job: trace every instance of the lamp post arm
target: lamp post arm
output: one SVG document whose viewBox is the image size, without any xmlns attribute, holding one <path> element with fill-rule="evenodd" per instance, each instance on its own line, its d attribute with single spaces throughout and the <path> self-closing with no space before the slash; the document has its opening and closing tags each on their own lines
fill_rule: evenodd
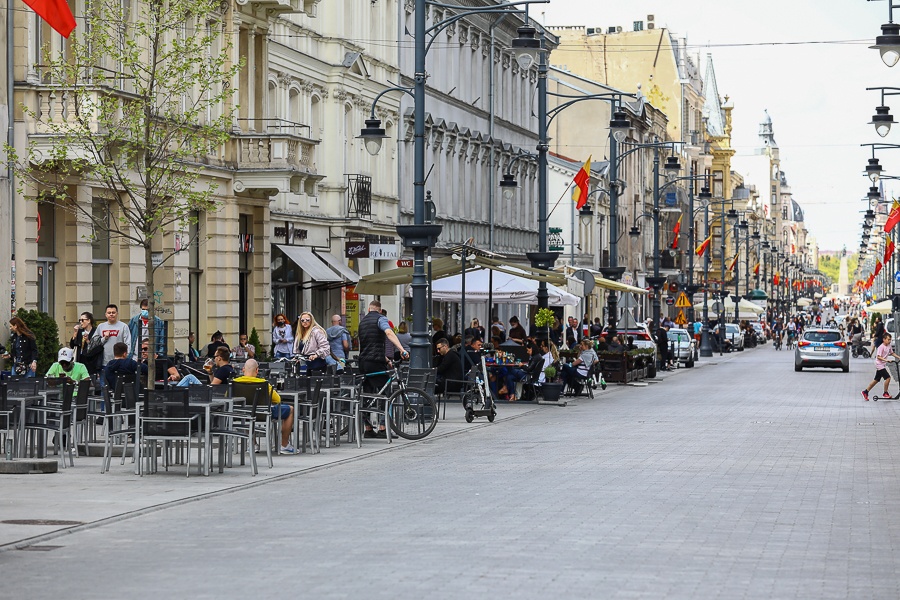
<svg viewBox="0 0 900 600">
<path fill-rule="evenodd" d="M 621 104 L 621 100 L 623 96 L 634 97 L 626 94 L 595 94 L 575 97 L 567 95 L 562 95 L 548 92 L 548 96 L 567 98 L 573 98 L 547 111 L 548 120 L 547 121 L 548 126 L 557 115 L 568 107 L 581 102 L 591 100 L 600 100 L 609 101 L 612 105 Z"/>
<path fill-rule="evenodd" d="M 681 142 L 667 142 L 631 144 L 626 144 L 626 142 L 620 142 L 624 145 L 633 145 L 634 147 L 618 155 L 618 160 L 620 161 L 629 155 L 639 150 L 651 148 L 655 149 L 666 148 L 674 151 L 677 144 L 681 144 Z"/>
<path fill-rule="evenodd" d="M 538 155 L 526 152 L 520 152 L 507 164 L 506 173 L 508 175 L 510 175 L 512 166 L 518 161 L 523 158 L 530 158 L 537 159 Z"/>
<path fill-rule="evenodd" d="M 431 37 L 425 48 L 426 55 L 436 40 L 439 33 L 454 23 L 469 16 L 480 14 L 514 14 L 519 11 L 509 9 L 522 5 L 537 4 L 547 4 L 551 0 L 518 0 L 518 1 L 506 3 L 490 7 L 476 8 L 470 8 L 438 22 L 426 29 L 425 33 Z M 452 10 L 458 10 L 465 7 L 456 5 L 433 2 L 426 0 L 425 5 Z"/>
<path fill-rule="evenodd" d="M 390 92 L 396 91 L 400 91 L 406 93 L 414 98 L 415 96 L 412 88 L 399 86 L 393 86 L 395 87 L 388 88 L 378 94 L 374 99 L 371 106 L 370 113 L 372 119 L 376 119 L 375 109 L 379 100 L 386 94 Z"/>
</svg>

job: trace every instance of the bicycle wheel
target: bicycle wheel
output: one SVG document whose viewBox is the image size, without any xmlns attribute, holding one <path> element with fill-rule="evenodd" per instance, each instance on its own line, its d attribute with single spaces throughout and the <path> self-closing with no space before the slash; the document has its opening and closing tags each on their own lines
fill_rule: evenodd
<svg viewBox="0 0 900 600">
<path fill-rule="evenodd" d="M 434 398 L 423 390 L 416 388 L 406 388 L 395 391 L 388 399 L 388 418 L 392 432 L 400 437 L 411 440 L 421 439 L 429 435 L 436 425 L 438 417 L 438 411 Z"/>
</svg>

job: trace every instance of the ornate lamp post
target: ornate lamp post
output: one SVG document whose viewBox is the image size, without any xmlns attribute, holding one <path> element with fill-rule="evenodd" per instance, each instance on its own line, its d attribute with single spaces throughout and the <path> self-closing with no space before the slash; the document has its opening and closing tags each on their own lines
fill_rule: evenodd
<svg viewBox="0 0 900 600">
<path fill-rule="evenodd" d="M 374 99 L 369 118 L 359 137 L 363 141 L 368 152 L 373 155 L 378 153 L 386 136 L 380 120 L 375 115 L 375 108 L 379 99 L 387 92 L 398 91 L 414 97 L 414 212 L 413 225 L 397 225 L 397 231 L 405 246 L 413 250 L 412 302 L 411 361 L 410 366 L 414 368 L 430 368 L 431 347 L 427 329 L 427 281 L 425 263 L 426 251 L 434 246 L 442 230 L 440 225 L 426 223 L 425 188 L 425 113 L 426 91 L 426 55 L 441 31 L 467 16 L 490 13 L 510 14 L 514 12 L 511 7 L 536 3 L 545 3 L 549 0 L 516 0 L 500 5 L 479 8 L 449 7 L 459 12 L 427 27 L 426 12 L 429 5 L 448 8 L 446 4 L 429 0 L 415 0 L 414 15 L 414 39 L 415 49 L 414 72 L 414 84 L 412 88 L 397 86 L 386 89 Z"/>
</svg>

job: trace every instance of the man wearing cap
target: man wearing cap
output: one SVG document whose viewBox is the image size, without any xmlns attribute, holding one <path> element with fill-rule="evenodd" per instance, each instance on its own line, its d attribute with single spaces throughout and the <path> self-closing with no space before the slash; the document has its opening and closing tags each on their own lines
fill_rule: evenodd
<svg viewBox="0 0 900 600">
<path fill-rule="evenodd" d="M 74 350 L 71 348 L 61 348 L 58 353 L 58 361 L 52 364 L 46 374 L 46 377 L 65 377 L 74 382 L 91 378 L 84 364 L 74 361 Z"/>
</svg>

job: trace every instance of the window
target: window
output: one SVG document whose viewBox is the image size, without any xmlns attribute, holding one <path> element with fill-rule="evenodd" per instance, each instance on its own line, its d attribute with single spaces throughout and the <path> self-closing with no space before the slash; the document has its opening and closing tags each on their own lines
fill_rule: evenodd
<svg viewBox="0 0 900 600">
<path fill-rule="evenodd" d="M 102 315 L 110 299 L 110 272 L 112 263 L 110 250 L 109 223 L 109 204 L 102 199 L 95 198 L 92 203 L 92 218 L 93 222 L 91 242 L 92 248 L 92 311 L 94 315 Z"/>
</svg>

